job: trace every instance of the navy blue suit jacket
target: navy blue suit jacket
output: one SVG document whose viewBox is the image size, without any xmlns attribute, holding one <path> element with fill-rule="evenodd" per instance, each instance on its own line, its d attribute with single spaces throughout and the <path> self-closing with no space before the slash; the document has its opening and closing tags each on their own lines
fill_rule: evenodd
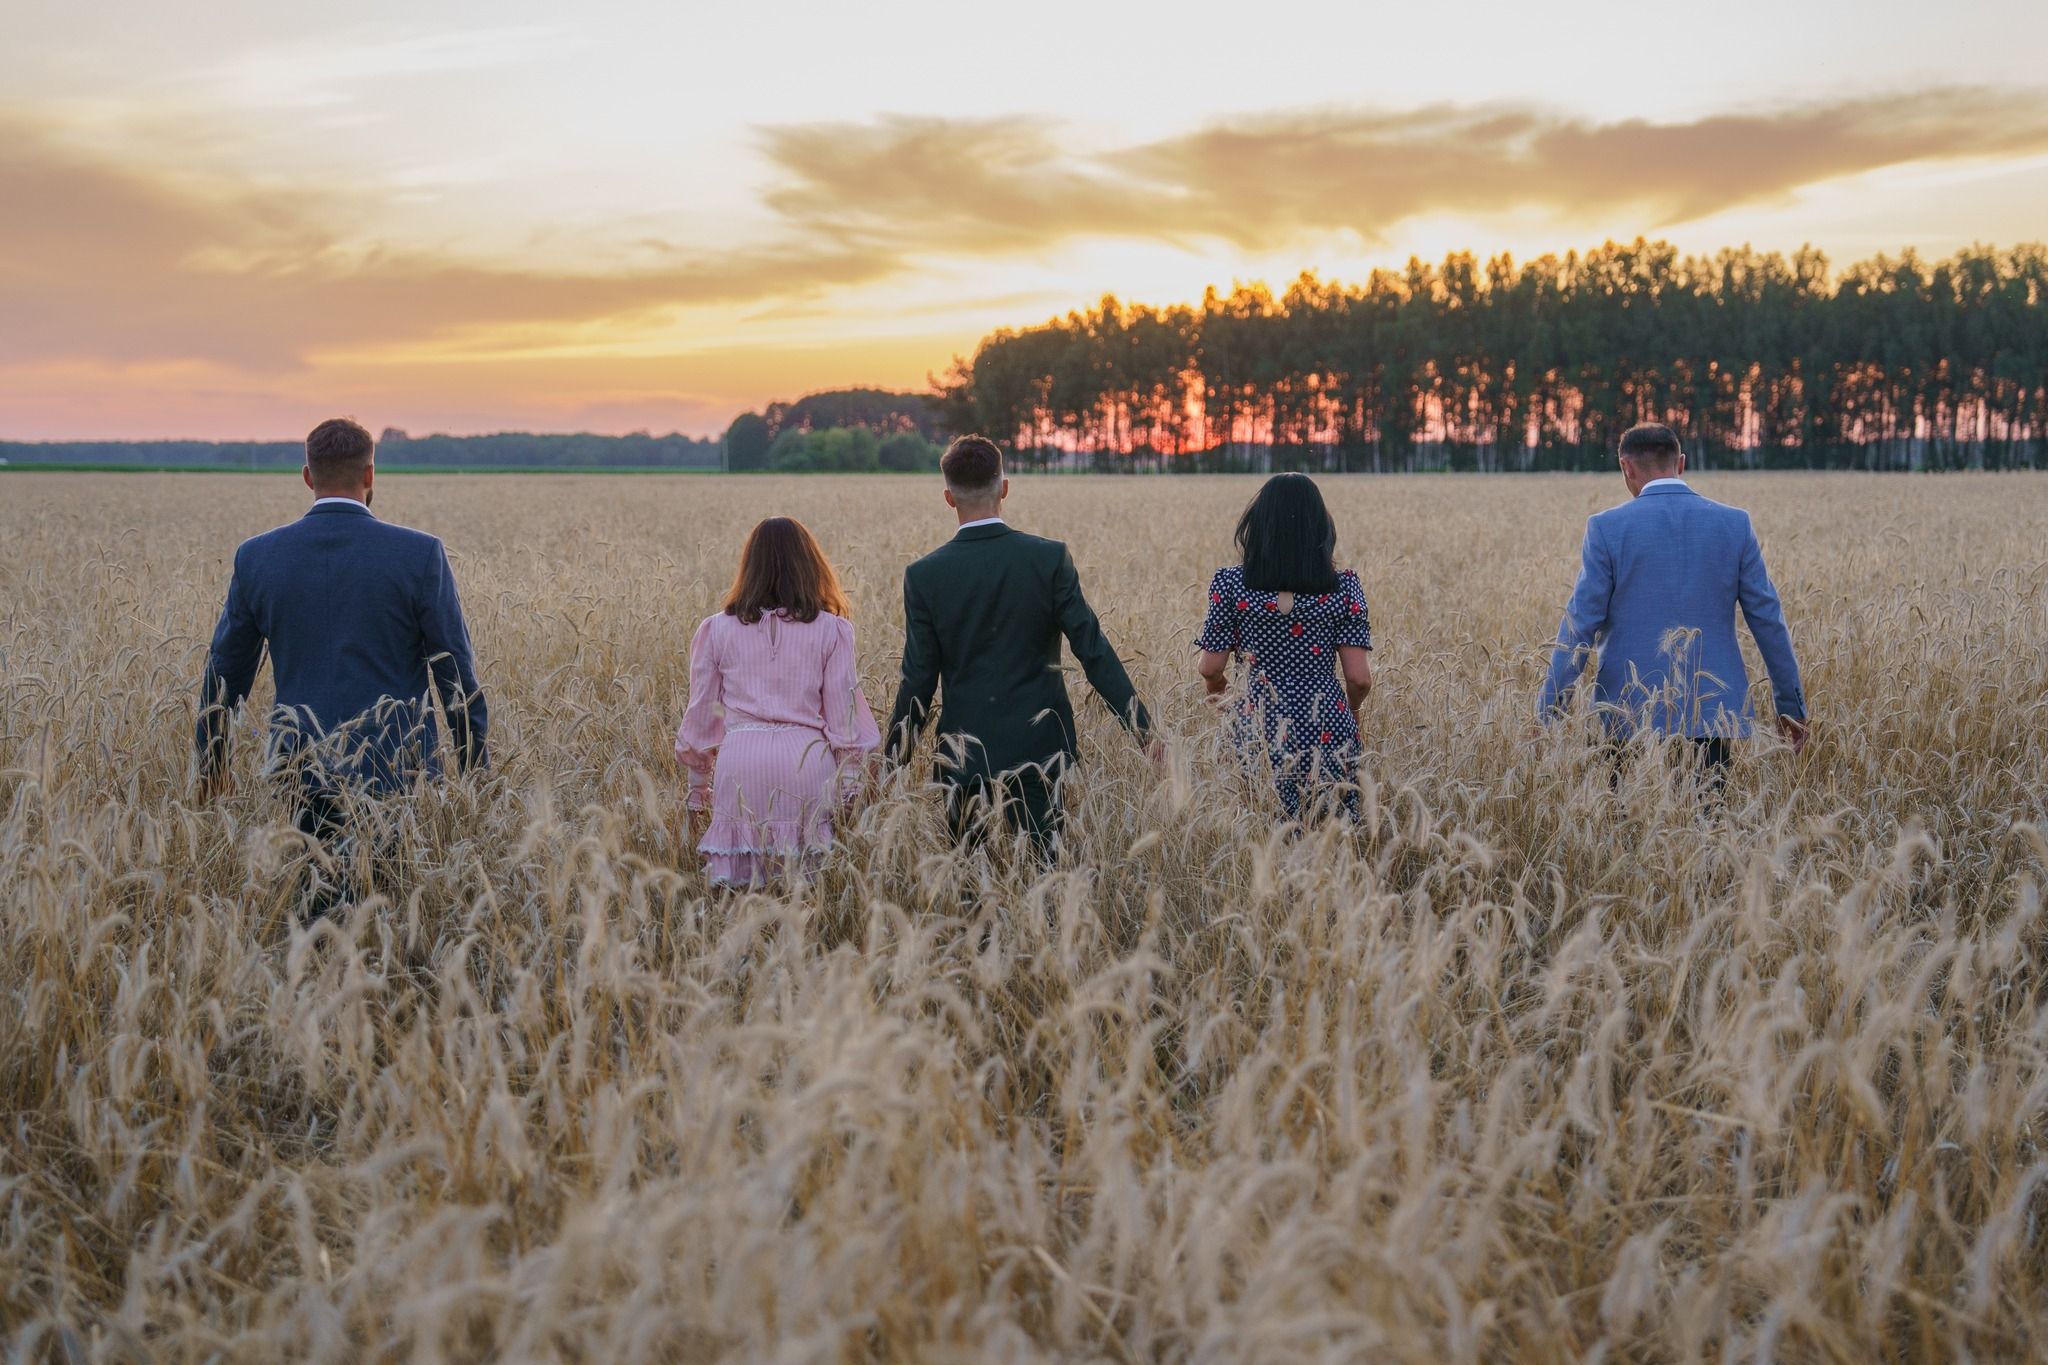
<svg viewBox="0 0 2048 1365">
<path fill-rule="evenodd" d="M 1555 714 L 1592 655 L 1597 657 L 1594 696 L 1612 729 L 1626 733 L 1642 727 L 1680 736 L 1738 738 L 1750 735 L 1753 716 L 1747 673 L 1736 631 L 1738 611 L 1748 625 L 1769 673 L 1777 714 L 1794 719 L 1806 717 L 1800 673 L 1777 594 L 1747 512 L 1715 502 L 1676 482 L 1651 485 L 1631 501 L 1593 516 L 1587 525 L 1578 580 L 1565 612 L 1539 704 L 1542 714 Z"/>
<path fill-rule="evenodd" d="M 196 735 L 202 771 L 212 775 L 226 762 L 229 714 L 248 696 L 268 642 L 277 687 L 269 750 L 271 761 L 301 759 L 306 781 L 324 789 L 346 784 L 383 792 L 406 785 L 418 772 L 439 773 L 438 736 L 429 691 L 439 691 L 459 767 L 486 765 L 488 717 L 452 572 L 439 539 L 380 521 L 360 502 L 316 504 L 302 519 L 248 540 L 238 548 L 224 609 L 212 640 Z"/>
</svg>

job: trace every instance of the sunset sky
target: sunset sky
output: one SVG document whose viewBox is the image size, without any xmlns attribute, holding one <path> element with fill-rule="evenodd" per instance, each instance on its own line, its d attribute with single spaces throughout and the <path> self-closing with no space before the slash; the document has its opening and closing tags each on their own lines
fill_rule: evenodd
<svg viewBox="0 0 2048 1365">
<path fill-rule="evenodd" d="M 1030 4 L 384 3 L 8 1 L 0 57 L 0 437 L 292 437 L 333 412 L 411 430 L 718 431 L 736 411 L 827 386 L 917 387 L 994 326 L 1030 324 L 1112 294 L 1151 303 L 1198 299 L 1204 285 L 1317 271 L 1341 279 L 1453 249 L 1532 255 L 1648 233 L 1690 248 L 1820 246 L 1839 262 L 1911 245 L 1929 253 L 2048 237 L 2048 5 L 2037 0 L 1643 3 Z"/>
</svg>

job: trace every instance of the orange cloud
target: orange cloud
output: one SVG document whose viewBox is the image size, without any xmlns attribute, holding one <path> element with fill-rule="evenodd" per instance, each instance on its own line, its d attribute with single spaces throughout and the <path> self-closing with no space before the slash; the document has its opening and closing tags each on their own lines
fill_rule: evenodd
<svg viewBox="0 0 2048 1365">
<path fill-rule="evenodd" d="M 1234 120 L 1135 147 L 1085 153 L 1063 146 L 1047 122 L 890 117 L 877 123 L 809 125 L 768 130 L 765 149 L 787 178 L 768 202 L 797 222 L 826 223 L 908 249 L 1007 252 L 1081 236 L 1137 237 L 1184 242 L 1205 238 L 1266 250 L 1318 233 L 1346 230 L 1375 241 L 1401 221 L 1437 212 L 1483 215 L 1536 207 L 1566 217 L 1627 209 L 1662 227 L 1784 194 L 1820 181 L 1914 161 L 2023 154 L 2048 150 L 2048 96 L 2040 92 L 1929 90 L 1880 99 L 1852 100 L 1665 124 L 1636 119 L 1602 124 L 1529 108 L 1440 106 L 1405 112 L 1326 110 Z"/>
<path fill-rule="evenodd" d="M 0 363 L 77 359 L 130 363 L 184 360 L 214 361 L 256 371 L 290 369 L 318 352 L 426 338 L 465 328 L 647 318 L 681 306 L 782 297 L 879 278 L 901 267 L 896 254 L 818 233 L 788 245 L 751 247 L 685 257 L 672 264 L 608 273 L 505 268 L 416 252 L 351 249 L 326 223 L 349 209 L 337 200 L 247 188 L 203 189 L 142 168 L 114 164 L 66 149 L 35 124 L 16 120 L 0 126 L 0 308 Z"/>
</svg>

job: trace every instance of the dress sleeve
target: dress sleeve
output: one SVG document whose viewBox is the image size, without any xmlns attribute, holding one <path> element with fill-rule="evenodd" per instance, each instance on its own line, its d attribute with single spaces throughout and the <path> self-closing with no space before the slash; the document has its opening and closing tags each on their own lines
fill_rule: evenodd
<svg viewBox="0 0 2048 1365">
<path fill-rule="evenodd" d="M 1220 569 L 1212 576 L 1203 628 L 1195 643 L 1195 648 L 1207 652 L 1236 654 L 1241 648 L 1237 594 L 1228 569 Z"/>
<path fill-rule="evenodd" d="M 1357 573 L 1347 570 L 1339 575 L 1339 600 L 1340 612 L 1335 628 L 1335 644 L 1340 647 L 1357 647 L 1371 650 L 1373 646 L 1367 603 Z"/>
<path fill-rule="evenodd" d="M 709 809 L 716 755 L 725 735 L 725 715 L 722 700 L 722 678 L 713 635 L 715 616 L 699 625 L 689 650 L 689 700 L 675 740 L 675 755 L 687 772 L 689 785 L 687 803 L 691 809 Z"/>
<path fill-rule="evenodd" d="M 843 765 L 856 762 L 881 746 L 880 732 L 858 674 L 853 626 L 841 621 L 828 648 L 823 673 L 822 720 L 826 741 L 837 761 Z"/>
</svg>

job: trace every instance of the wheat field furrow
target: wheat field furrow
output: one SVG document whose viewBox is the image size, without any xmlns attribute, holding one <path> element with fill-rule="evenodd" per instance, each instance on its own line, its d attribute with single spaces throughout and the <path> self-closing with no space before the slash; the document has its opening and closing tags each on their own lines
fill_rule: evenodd
<svg viewBox="0 0 2048 1365">
<path fill-rule="evenodd" d="M 1322 480 L 1377 637 L 1361 822 L 1290 836 L 1229 759 L 1190 667 L 1203 590 L 1253 484 L 1225 477 L 1017 479 L 1011 520 L 1070 543 L 1091 599 L 1174 743 L 1160 774 L 1089 701 L 1065 855 L 1055 869 L 949 847 L 922 761 L 859 811 L 817 886 L 784 894 L 712 895 L 679 837 L 681 787 L 671 754 L 693 626 L 716 605 L 747 527 L 773 513 L 809 523 L 854 599 L 862 676 L 878 711 L 893 693 L 904 565 L 950 533 L 932 480 L 889 477 L 403 477 L 379 482 L 377 512 L 447 540 L 493 711 L 494 767 L 371 811 L 393 840 L 376 899 L 312 935 L 292 925 L 300 840 L 258 768 L 264 680 L 237 731 L 232 794 L 195 802 L 189 734 L 199 672 L 236 541 L 298 514 L 302 489 L 270 476 L 8 474 L 0 489 L 0 1337 L 19 1360 L 570 1360 L 1824 1361 L 2024 1359 L 2048 1343 L 2048 486 L 2037 476 L 1700 475 L 1701 490 L 1752 510 L 1801 655 L 1817 738 L 1799 758 L 1772 739 L 1749 745 L 1716 808 L 1649 751 L 1620 776 L 1583 721 L 1531 738 L 1533 698 L 1588 514 L 1624 496 L 1617 479 L 1397 477 Z"/>
</svg>

